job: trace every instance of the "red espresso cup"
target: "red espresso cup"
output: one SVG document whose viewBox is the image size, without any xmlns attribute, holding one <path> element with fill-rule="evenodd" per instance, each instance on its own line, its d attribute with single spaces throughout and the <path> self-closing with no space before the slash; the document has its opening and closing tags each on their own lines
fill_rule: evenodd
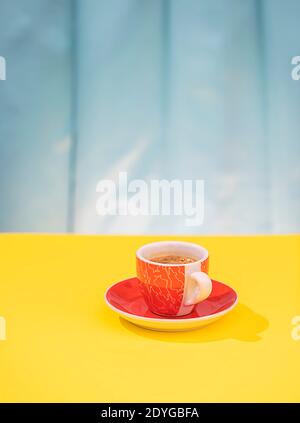
<svg viewBox="0 0 300 423">
<path fill-rule="evenodd" d="M 206 299 L 210 294 L 212 290 L 212 282 L 208 275 L 209 258 L 207 250 L 199 245 L 187 242 L 175 241 L 161 241 L 147 244 L 138 249 L 136 253 L 136 262 L 137 274 L 140 289 L 150 310 L 159 315 L 173 317 L 186 315 L 192 312 L 196 304 Z M 158 263 L 151 261 L 153 257 L 172 255 L 187 257 L 193 257 L 196 261 L 191 263 L 181 264 Z"/>
</svg>

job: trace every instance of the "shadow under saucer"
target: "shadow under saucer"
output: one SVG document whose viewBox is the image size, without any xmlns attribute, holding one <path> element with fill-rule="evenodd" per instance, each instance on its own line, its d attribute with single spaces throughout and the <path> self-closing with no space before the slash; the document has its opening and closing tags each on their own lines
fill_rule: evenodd
<svg viewBox="0 0 300 423">
<path fill-rule="evenodd" d="M 124 328 L 140 336 L 147 338 L 165 342 L 182 343 L 205 343 L 233 339 L 245 342 L 256 342 L 262 339 L 261 332 L 265 331 L 269 325 L 268 320 L 264 317 L 243 304 L 239 303 L 230 313 L 219 320 L 204 327 L 194 330 L 183 332 L 162 332 L 141 328 L 131 323 L 120 317 L 119 319 Z"/>
</svg>

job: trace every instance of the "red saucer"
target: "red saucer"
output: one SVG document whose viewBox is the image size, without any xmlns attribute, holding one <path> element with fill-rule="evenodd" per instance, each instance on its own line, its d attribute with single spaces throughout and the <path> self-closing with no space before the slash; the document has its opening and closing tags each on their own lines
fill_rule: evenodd
<svg viewBox="0 0 300 423">
<path fill-rule="evenodd" d="M 237 303 L 237 293 L 230 287 L 218 281 L 212 280 L 213 287 L 212 292 L 209 297 L 194 308 L 193 312 L 187 315 L 178 317 L 163 317 L 153 313 L 149 309 L 139 289 L 137 278 L 131 278 L 114 284 L 106 291 L 105 298 L 108 306 L 120 315 L 133 323 L 140 325 L 149 329 L 160 330 L 184 330 L 193 329 L 216 320 L 231 310 Z"/>
</svg>

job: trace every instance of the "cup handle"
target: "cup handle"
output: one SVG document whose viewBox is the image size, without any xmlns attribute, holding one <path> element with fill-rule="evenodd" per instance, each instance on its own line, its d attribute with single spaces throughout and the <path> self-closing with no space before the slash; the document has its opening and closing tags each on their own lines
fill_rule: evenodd
<svg viewBox="0 0 300 423">
<path fill-rule="evenodd" d="M 208 275 L 206 273 L 202 272 L 198 271 L 200 272 L 195 272 L 190 275 L 191 278 L 195 284 L 194 289 L 189 289 L 187 295 L 185 302 L 185 305 L 193 305 L 198 303 L 208 298 L 211 293 L 212 289 L 212 282 Z"/>
</svg>

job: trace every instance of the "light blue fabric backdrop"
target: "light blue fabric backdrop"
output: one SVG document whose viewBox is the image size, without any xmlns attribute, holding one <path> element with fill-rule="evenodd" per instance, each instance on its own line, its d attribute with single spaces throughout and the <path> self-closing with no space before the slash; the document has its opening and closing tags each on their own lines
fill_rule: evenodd
<svg viewBox="0 0 300 423">
<path fill-rule="evenodd" d="M 50 232 L 71 231 L 89 233 L 286 233 L 299 232 L 300 224 L 300 82 L 291 79 L 291 58 L 300 54 L 300 2 L 296 0 L 115 0 L 99 0 L 0 0 L 0 54 L 7 59 L 7 81 L 0 81 L 0 188 L 1 194 L 0 231 L 35 231 Z M 119 171 L 127 171 L 129 178 L 155 179 L 192 178 L 205 180 L 205 215 L 203 225 L 196 228 L 184 226 L 183 217 L 99 217 L 96 213 L 96 184 L 102 178 L 116 179 Z"/>
</svg>

